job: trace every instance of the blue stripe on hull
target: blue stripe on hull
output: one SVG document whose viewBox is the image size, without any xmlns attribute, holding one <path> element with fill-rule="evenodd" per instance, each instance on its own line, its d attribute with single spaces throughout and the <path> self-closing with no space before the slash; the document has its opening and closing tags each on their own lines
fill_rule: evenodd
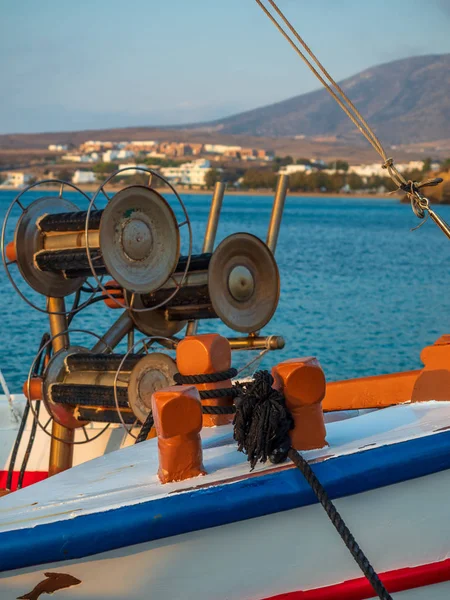
<svg viewBox="0 0 450 600">
<path fill-rule="evenodd" d="M 0 572 L 41 564 L 79 558 L 119 548 L 300 507 L 316 503 L 316 498 L 300 473 L 295 468 L 274 473 L 264 474 L 230 484 L 198 489 L 134 505 L 39 526 L 6 532 L 0 535 Z M 450 468 L 450 431 L 439 434 L 332 459 L 314 465 L 314 470 L 332 498 L 347 496 L 438 472 Z"/>
</svg>

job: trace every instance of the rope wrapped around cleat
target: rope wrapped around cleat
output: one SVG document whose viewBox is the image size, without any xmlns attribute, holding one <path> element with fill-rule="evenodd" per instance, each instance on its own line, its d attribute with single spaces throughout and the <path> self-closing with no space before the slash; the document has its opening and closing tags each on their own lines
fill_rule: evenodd
<svg viewBox="0 0 450 600">
<path fill-rule="evenodd" d="M 208 374 L 194 375 L 184 376 L 179 373 L 174 374 L 174 379 L 177 385 L 188 384 L 215 383 L 227 380 L 237 375 L 237 371 L 234 367 L 225 371 Z M 238 393 L 237 386 L 230 388 L 220 388 L 216 389 L 199 391 L 200 398 L 201 400 L 221 398 L 222 397 L 230 397 L 234 398 Z M 235 406 L 216 406 L 204 405 L 202 408 L 204 414 L 220 415 L 230 414 L 234 414 L 236 410 Z"/>
<path fill-rule="evenodd" d="M 135 444 L 137 444 L 147 440 L 148 435 L 150 431 L 154 424 L 154 420 L 152 412 L 150 412 L 141 428 L 141 429 L 135 441 Z"/>
<path fill-rule="evenodd" d="M 267 371 L 260 371 L 255 374 L 253 382 L 236 385 L 239 392 L 235 401 L 236 413 L 234 420 L 234 438 L 238 444 L 238 450 L 246 454 L 252 470 L 258 461 L 264 462 L 268 459 L 277 464 L 289 457 L 305 478 L 356 562 L 381 600 L 393 600 L 364 553 L 361 549 L 309 464 L 291 445 L 289 433 L 294 424 L 281 392 L 273 389 L 273 376 Z"/>
<path fill-rule="evenodd" d="M 175 383 L 179 385 L 189 384 L 214 383 L 227 380 L 237 375 L 237 371 L 235 368 L 231 368 L 225 371 L 212 373 L 208 374 L 192 375 L 183 375 L 177 372 L 174 376 Z"/>
</svg>

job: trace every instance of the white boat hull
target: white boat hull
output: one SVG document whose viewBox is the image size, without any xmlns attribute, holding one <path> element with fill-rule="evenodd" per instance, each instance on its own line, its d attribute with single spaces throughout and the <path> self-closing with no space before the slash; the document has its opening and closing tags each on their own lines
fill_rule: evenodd
<svg viewBox="0 0 450 600">
<path fill-rule="evenodd" d="M 283 594 L 309 590 L 359 578 L 361 573 L 320 506 L 314 505 L 120 549 L 79 560 L 55 563 L 0 574 L 0 600 L 10 600 L 31 591 L 47 572 L 65 572 L 79 579 L 82 583 L 61 593 L 66 600 L 116 598 L 164 600 L 260 600 Z M 450 523 L 447 503 L 439 500 L 448 497 L 450 490 L 450 471 L 440 473 L 337 500 L 336 505 L 370 559 L 380 573 L 392 570 L 439 562 L 449 557 Z M 399 592 L 394 598 L 438 600 L 450 597 L 450 582 Z"/>
<path fill-rule="evenodd" d="M 293 470 L 271 470 L 269 466 L 260 466 L 253 477 L 242 479 L 242 474 L 248 471 L 242 456 L 236 453 L 231 440 L 218 429 L 207 431 L 205 465 L 210 474 L 203 478 L 161 486 L 150 472 L 156 468 L 155 440 L 91 462 L 3 499 L 0 503 L 0 542 L 4 542 L 3 550 L 35 564 L 0 573 L 0 600 L 24 596 L 45 578 L 45 572 L 66 573 L 80 580 L 81 584 L 60 591 L 65 600 L 117 598 L 164 600 L 263 600 L 274 597 L 278 600 L 362 600 L 369 597 L 362 574 L 320 505 L 307 503 L 287 511 L 281 500 L 283 494 L 297 498 L 294 482 L 304 485 L 301 474 Z M 450 406 L 441 405 L 428 411 L 425 407 L 390 409 L 390 413 L 370 415 L 330 426 L 330 439 L 335 439 L 335 461 L 330 460 L 330 448 L 312 452 L 318 466 L 340 481 L 354 459 L 366 470 L 367 479 L 389 476 L 389 464 L 383 474 L 384 458 L 412 452 L 414 465 L 420 452 L 436 452 L 437 472 L 415 477 L 380 487 L 369 480 L 355 482 L 368 490 L 335 499 L 336 506 L 378 573 L 396 586 L 394 598 L 438 600 L 450 597 L 450 521 L 448 517 L 448 499 L 450 491 L 450 468 L 445 464 L 450 437 L 447 431 L 435 436 L 450 418 Z M 227 523 L 213 527 L 189 522 L 190 505 L 202 515 Z M 40 564 L 48 536 L 57 537 L 52 549 L 62 558 Z M 130 544 L 127 532 L 133 527 L 142 535 L 154 538 L 143 543 Z M 373 447 L 369 431 L 379 439 L 378 449 L 349 454 L 351 447 Z M 109 537 L 115 549 L 103 552 L 93 551 L 104 543 L 102 536 Z M 178 519 L 180 523 L 185 532 L 174 536 L 171 526 Z M 267 497 L 279 509 L 260 509 Z M 71 540 L 84 526 L 86 530 L 78 542 Z M 242 513 L 224 517 L 230 506 Z M 250 518 L 247 510 L 259 511 L 260 515 Z M 64 560 L 66 551 L 69 557 L 80 553 L 79 558 Z M 222 478 L 233 476 L 228 486 Z M 159 521 L 165 525 L 158 534 Z M 40 502 L 30 502 L 35 496 Z"/>
</svg>

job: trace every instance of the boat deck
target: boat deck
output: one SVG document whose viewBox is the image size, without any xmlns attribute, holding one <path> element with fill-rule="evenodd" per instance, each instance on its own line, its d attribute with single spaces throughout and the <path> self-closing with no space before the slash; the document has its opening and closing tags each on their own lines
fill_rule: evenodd
<svg viewBox="0 0 450 600">
<path fill-rule="evenodd" d="M 293 468 L 290 463 L 276 467 L 269 463 L 259 464 L 251 474 L 246 457 L 237 451 L 232 432 L 232 425 L 203 429 L 202 436 L 206 476 L 179 482 L 161 485 L 157 476 L 158 463 L 157 440 L 153 439 L 106 455 L 0 499 L 0 533 L 64 521 L 85 515 L 146 503 L 166 497 L 250 479 L 259 479 L 261 474 L 272 473 Z M 450 402 L 429 402 L 421 404 L 406 404 L 364 414 L 327 424 L 327 440 L 330 446 L 303 453 L 311 463 L 320 463 L 341 457 L 364 453 L 378 448 L 439 434 L 450 429 Z"/>
</svg>

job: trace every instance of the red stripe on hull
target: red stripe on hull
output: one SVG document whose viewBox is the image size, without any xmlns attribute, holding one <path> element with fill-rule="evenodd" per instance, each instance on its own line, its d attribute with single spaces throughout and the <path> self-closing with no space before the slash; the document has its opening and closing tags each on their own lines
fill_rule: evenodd
<svg viewBox="0 0 450 600">
<path fill-rule="evenodd" d="M 26 487 L 33 484 L 43 480 L 48 477 L 48 472 L 34 471 L 25 471 L 23 481 L 22 487 Z M 0 470 L 0 490 L 5 489 L 7 481 L 8 475 L 8 471 L 4 470 Z M 19 477 L 19 471 L 13 471 L 11 490 L 13 491 L 17 489 L 17 485 Z"/>
<path fill-rule="evenodd" d="M 387 589 L 391 593 L 401 592 L 446 582 L 450 580 L 450 558 L 443 561 L 419 566 L 390 571 L 380 574 L 380 578 Z M 306 591 L 296 591 L 270 597 L 265 600 L 366 600 L 372 598 L 376 595 L 365 577 L 325 587 Z"/>
</svg>

